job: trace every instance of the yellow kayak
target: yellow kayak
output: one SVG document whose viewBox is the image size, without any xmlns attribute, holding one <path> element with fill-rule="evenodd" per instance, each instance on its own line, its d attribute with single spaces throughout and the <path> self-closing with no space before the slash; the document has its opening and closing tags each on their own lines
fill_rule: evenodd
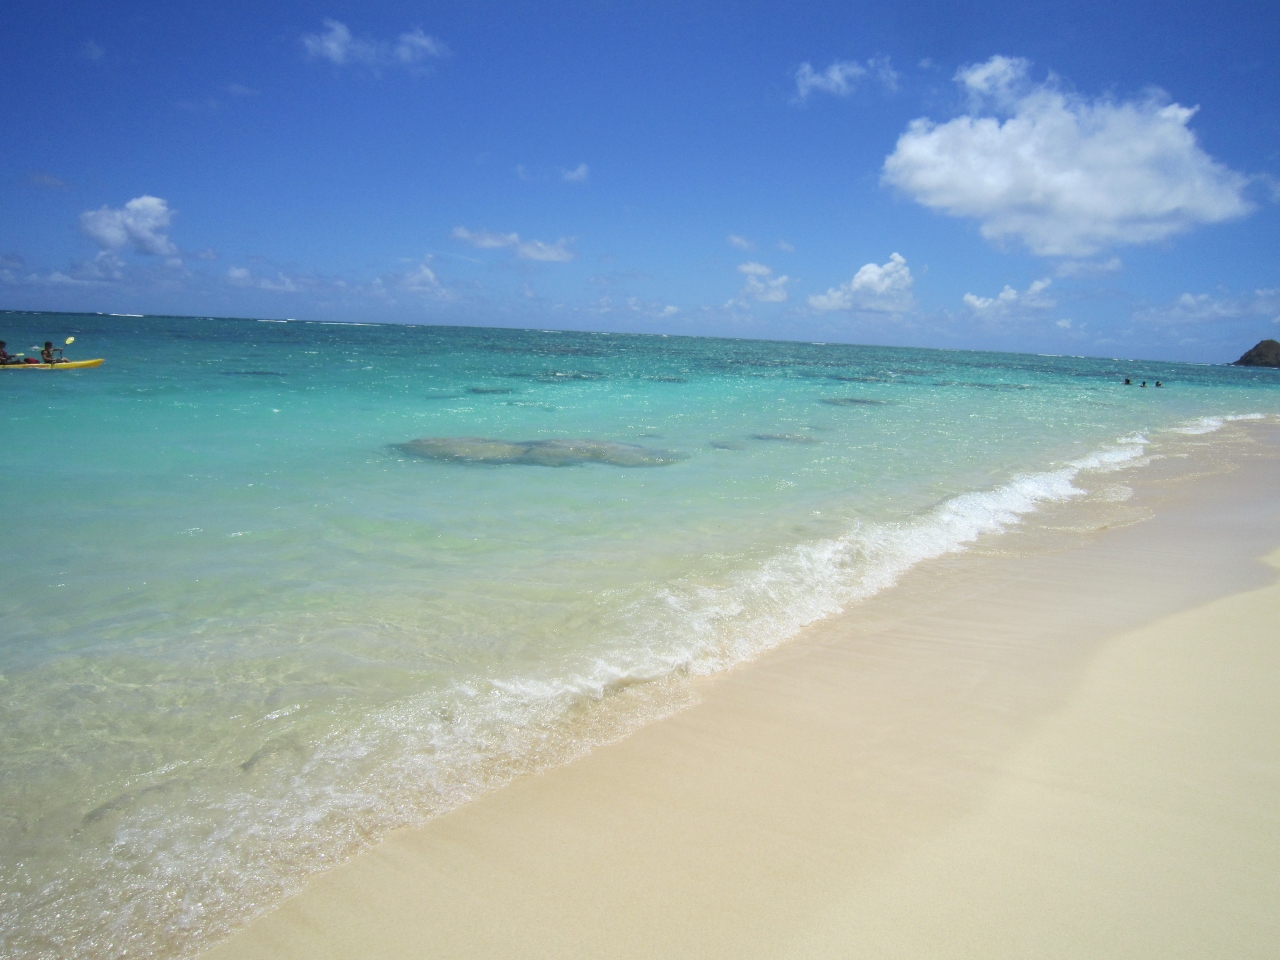
<svg viewBox="0 0 1280 960">
<path fill-rule="evenodd" d="M 29 364 L 25 363 L 7 364 L 0 364 L 0 370 L 52 370 L 77 369 L 97 367 L 103 364 L 104 358 L 76 361 L 69 361 L 53 364 Z"/>
</svg>

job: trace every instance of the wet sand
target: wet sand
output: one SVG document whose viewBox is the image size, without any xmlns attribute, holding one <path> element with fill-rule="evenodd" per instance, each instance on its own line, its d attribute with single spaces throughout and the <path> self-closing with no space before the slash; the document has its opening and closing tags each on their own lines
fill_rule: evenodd
<svg viewBox="0 0 1280 960">
<path fill-rule="evenodd" d="M 1135 495 L 1115 505 L 1072 504 L 968 553 L 921 565 L 897 585 L 742 669 L 698 683 L 699 703 L 566 767 L 524 779 L 339 866 L 208 954 L 209 958 L 966 957 L 1271 957 L 1280 934 L 1280 542 L 1280 429 L 1254 424 L 1228 428 L 1179 461 L 1159 461 L 1121 477 Z"/>
</svg>

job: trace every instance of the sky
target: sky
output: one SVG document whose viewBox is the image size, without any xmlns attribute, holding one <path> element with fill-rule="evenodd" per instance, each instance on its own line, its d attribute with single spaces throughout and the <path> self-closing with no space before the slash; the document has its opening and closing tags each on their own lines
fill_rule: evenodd
<svg viewBox="0 0 1280 960">
<path fill-rule="evenodd" d="M 1227 362 L 1280 328 L 1280 12 L 1263 2 L 884 3 L 510 2 L 62 2 L 8 0 L 0 31 L 0 308 L 626 331 Z"/>
</svg>

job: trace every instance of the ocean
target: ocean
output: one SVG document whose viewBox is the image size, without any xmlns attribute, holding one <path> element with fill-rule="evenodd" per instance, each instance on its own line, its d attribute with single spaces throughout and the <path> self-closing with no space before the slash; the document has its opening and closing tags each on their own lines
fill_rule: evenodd
<svg viewBox="0 0 1280 960">
<path fill-rule="evenodd" d="M 106 357 L 102 368 L 74 371 L 0 371 L 0 463 L 0 956 L 32 958 L 188 957 L 397 827 L 421 823 L 526 773 L 565 763 L 691 701 L 698 678 L 737 666 L 892 584 L 909 568 L 1011 530 L 1059 502 L 1123 497 L 1125 475 L 1236 418 L 1280 416 L 1280 372 L 1219 366 L 822 344 L 525 330 L 0 312 L 0 336 L 15 350 L 74 335 L 69 358 Z"/>
</svg>

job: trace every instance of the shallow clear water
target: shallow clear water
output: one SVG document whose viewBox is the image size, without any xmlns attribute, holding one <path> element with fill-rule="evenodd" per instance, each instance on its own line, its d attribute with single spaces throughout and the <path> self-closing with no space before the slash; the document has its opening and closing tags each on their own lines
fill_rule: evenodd
<svg viewBox="0 0 1280 960">
<path fill-rule="evenodd" d="M 31 957 L 173 956 L 195 951 L 321 869 L 401 825 L 416 823 L 528 770 L 566 760 L 664 708 L 641 695 L 749 659 L 810 623 L 886 586 L 911 565 L 1007 529 L 1042 504 L 1071 497 L 1180 431 L 1212 430 L 1220 417 L 1280 413 L 1280 373 L 1222 367 L 806 344 L 502 330 L 0 313 L 0 333 L 14 349 L 75 334 L 72 357 L 106 356 L 104 367 L 85 371 L 0 371 L 0 490 L 5 516 L 0 568 L 0 952 Z M 1123 377 L 1166 383 L 1161 389 L 1122 386 Z"/>
</svg>

